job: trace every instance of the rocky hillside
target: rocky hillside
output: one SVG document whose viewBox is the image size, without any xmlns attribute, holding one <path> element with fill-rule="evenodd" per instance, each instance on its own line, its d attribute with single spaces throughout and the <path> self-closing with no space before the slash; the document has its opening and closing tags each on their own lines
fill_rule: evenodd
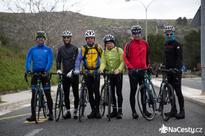
<svg viewBox="0 0 205 136">
<path fill-rule="evenodd" d="M 77 13 L 69 12 L 41 12 L 39 13 L 9 13 L 0 13 L 0 28 L 1 34 L 8 38 L 10 42 L 12 47 L 18 46 L 19 47 L 29 47 L 32 45 L 34 37 L 34 33 L 39 30 L 43 30 L 47 32 L 49 37 L 48 44 L 54 48 L 61 43 L 61 35 L 62 31 L 67 30 L 72 31 L 73 35 L 73 43 L 79 45 L 84 42 L 83 34 L 87 29 L 91 29 L 95 30 L 97 37 L 97 42 L 102 43 L 102 39 L 105 34 L 110 33 L 115 34 L 118 39 L 124 37 L 129 37 L 129 29 L 132 25 L 136 24 L 140 24 L 144 28 L 144 20 L 134 20 L 112 19 L 98 18 L 89 16 L 85 16 Z M 148 20 L 148 33 L 160 33 L 162 28 L 163 24 L 175 24 L 175 20 Z M 185 30 L 186 32 L 187 28 L 183 26 L 183 30 L 180 25 L 180 29 L 176 32 L 180 33 L 182 29 L 183 32 L 180 35 L 182 38 Z"/>
</svg>

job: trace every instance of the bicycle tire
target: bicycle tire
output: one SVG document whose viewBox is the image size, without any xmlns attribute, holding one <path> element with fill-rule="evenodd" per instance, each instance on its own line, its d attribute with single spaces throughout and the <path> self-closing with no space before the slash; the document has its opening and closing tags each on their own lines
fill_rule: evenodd
<svg viewBox="0 0 205 136">
<path fill-rule="evenodd" d="M 145 119 L 149 121 L 153 120 L 156 114 L 155 115 L 156 107 L 156 94 L 154 90 L 153 84 L 150 81 L 149 84 L 151 86 L 150 90 L 148 90 L 148 88 L 143 84 L 140 86 L 137 92 L 137 100 L 139 109 L 142 115 Z M 141 91 L 143 88 L 143 92 L 144 90 L 146 97 L 145 95 L 146 101 L 145 99 L 146 104 L 146 110 L 148 111 L 150 115 L 149 116 L 144 113 L 143 110 L 142 104 L 141 101 Z M 147 91 L 152 91 L 151 92 L 154 98 L 150 99 L 151 100 L 147 99 L 151 96 L 147 93 L 150 93 Z M 150 110 L 147 109 L 147 106 L 152 106 L 151 107 L 151 114 L 150 111 Z M 153 102 L 150 102 L 151 101 Z M 148 105 L 147 104 L 148 102 Z"/>
<path fill-rule="evenodd" d="M 61 88 L 61 92 L 62 96 L 61 95 L 62 101 L 62 110 L 61 108 L 62 111 L 61 113 L 63 118 L 64 115 L 64 112 L 66 109 L 64 98 L 65 96 L 64 97 L 64 92 Z"/>
<path fill-rule="evenodd" d="M 33 105 L 34 111 L 35 123 L 38 124 L 38 115 L 39 111 L 38 113 L 39 109 L 39 94 L 38 90 L 35 91 L 34 100 L 34 104 Z"/>
<path fill-rule="evenodd" d="M 82 120 L 83 115 L 84 117 L 85 104 L 86 100 L 85 102 L 86 96 L 86 92 L 87 94 L 86 89 L 84 89 L 82 88 L 80 92 L 81 92 L 80 96 L 79 105 L 79 119 L 78 117 L 80 123 Z"/>
<path fill-rule="evenodd" d="M 45 96 L 43 94 L 42 99 L 43 113 L 43 114 L 46 119 L 48 114 L 48 109 L 46 99 L 45 101 Z"/>
<path fill-rule="evenodd" d="M 55 121 L 57 121 L 61 118 L 60 117 L 62 110 L 62 96 L 61 91 L 59 88 L 57 91 L 55 105 L 55 110 L 54 108 L 55 116 Z"/>
<path fill-rule="evenodd" d="M 100 97 L 100 103 L 99 108 L 101 116 L 103 117 L 105 112 L 105 105 L 106 107 L 105 100 L 105 91 L 106 93 L 105 89 L 105 85 L 104 84 L 101 90 Z"/>
<path fill-rule="evenodd" d="M 168 83 L 166 83 L 160 88 L 162 92 L 162 109 L 161 114 L 164 121 L 168 121 L 170 118 L 170 117 L 166 115 L 166 113 L 171 112 L 172 106 L 174 105 L 175 101 L 174 91 L 172 86 Z M 165 112 L 165 106 L 169 105 L 167 104 L 170 104 L 170 108 L 171 107 L 169 111 L 166 110 Z"/>
<path fill-rule="evenodd" d="M 41 88 L 39 92 L 38 90 L 38 99 L 39 97 L 38 102 L 38 112 L 37 116 L 38 116 L 37 120 L 39 121 L 41 116 L 41 109 L 43 111 L 43 115 L 46 119 L 47 117 L 47 109 L 45 100 L 44 96 L 43 91 Z"/>
<path fill-rule="evenodd" d="M 79 119 L 78 117 L 79 121 L 80 123 L 82 120 L 83 115 L 84 117 L 84 108 L 85 110 L 84 102 L 82 101 L 85 101 L 81 99 L 79 103 L 80 103 L 79 108 Z"/>
<path fill-rule="evenodd" d="M 111 115 L 110 117 L 111 113 L 111 109 L 112 99 L 111 86 L 109 84 L 108 88 L 108 92 L 107 90 L 108 96 L 108 121 L 111 121 Z"/>
</svg>

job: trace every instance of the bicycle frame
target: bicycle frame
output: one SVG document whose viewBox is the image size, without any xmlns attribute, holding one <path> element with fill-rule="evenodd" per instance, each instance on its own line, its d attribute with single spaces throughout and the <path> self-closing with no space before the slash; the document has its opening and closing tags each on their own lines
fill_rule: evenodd
<svg viewBox="0 0 205 136">
<path fill-rule="evenodd" d="M 148 95 L 146 96 L 150 97 L 147 99 L 150 100 L 156 101 L 156 97 L 154 96 L 153 95 L 153 94 L 150 89 L 150 84 L 152 84 L 151 81 L 151 77 L 149 77 L 147 70 L 143 71 L 145 72 L 144 75 L 144 84 L 147 89 L 145 90 L 148 90 Z M 155 94 L 154 93 L 154 95 L 155 95 Z"/>
</svg>

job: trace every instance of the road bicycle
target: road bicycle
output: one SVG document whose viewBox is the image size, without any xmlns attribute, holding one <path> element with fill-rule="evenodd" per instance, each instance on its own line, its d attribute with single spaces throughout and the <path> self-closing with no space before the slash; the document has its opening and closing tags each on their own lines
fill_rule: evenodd
<svg viewBox="0 0 205 136">
<path fill-rule="evenodd" d="M 158 73 L 161 72 L 162 74 L 162 81 L 160 87 L 158 96 L 158 100 L 159 106 L 158 111 L 161 112 L 162 117 L 164 121 L 168 121 L 170 117 L 166 114 L 170 112 L 171 112 L 172 106 L 174 105 L 175 101 L 174 89 L 173 88 L 171 84 L 169 82 L 168 84 L 167 74 L 175 74 L 180 71 L 173 69 L 166 69 L 166 68 L 162 66 L 158 68 L 157 75 L 155 76 L 158 76 Z"/>
<path fill-rule="evenodd" d="M 139 109 L 143 117 L 147 120 L 153 120 L 156 114 L 155 115 L 157 104 L 157 97 L 153 84 L 151 80 L 151 70 L 149 69 L 145 69 L 143 70 L 136 70 L 139 72 L 143 72 L 144 74 L 144 79 L 143 84 L 140 85 L 138 90 L 137 93 L 137 100 Z"/>
<path fill-rule="evenodd" d="M 79 122 L 81 122 L 83 117 L 84 117 L 85 107 L 87 106 L 88 98 L 88 91 L 85 80 L 85 75 L 82 73 L 79 74 L 82 75 L 82 78 L 80 82 L 81 84 L 79 91 L 80 92 L 79 105 L 79 110 L 78 108 L 79 112 L 77 113 L 79 113 L 79 117 L 78 118 Z"/>
<path fill-rule="evenodd" d="M 43 115 L 46 119 L 47 118 L 48 110 L 47 105 L 47 101 L 46 101 L 44 92 L 42 86 L 42 82 L 41 80 L 43 75 L 41 74 L 43 73 L 28 73 L 30 74 L 25 74 L 25 76 L 24 76 L 27 83 L 28 83 L 27 76 L 29 76 L 29 75 L 36 78 L 37 79 L 37 83 L 34 89 L 35 89 L 34 102 L 33 107 L 34 105 L 34 111 L 35 123 L 37 124 L 39 122 L 41 113 L 41 109 L 43 111 Z"/>
<path fill-rule="evenodd" d="M 59 121 L 59 120 L 62 115 L 63 118 L 63 114 L 65 110 L 64 94 L 63 88 L 62 85 L 62 81 L 64 74 L 55 73 L 51 73 L 51 78 L 53 74 L 54 75 L 57 75 L 58 77 L 58 85 L 56 93 L 56 97 L 54 111 L 55 121 Z"/>
<path fill-rule="evenodd" d="M 108 115 L 107 114 L 108 120 L 109 122 L 111 119 L 110 115 L 111 113 L 112 96 L 111 91 L 110 78 L 111 74 L 106 72 L 104 73 L 100 74 L 104 76 L 104 83 L 101 89 L 100 94 L 101 98 L 100 99 L 100 106 L 99 104 L 100 113 L 102 117 L 104 116 L 106 107 L 107 107 Z"/>
</svg>

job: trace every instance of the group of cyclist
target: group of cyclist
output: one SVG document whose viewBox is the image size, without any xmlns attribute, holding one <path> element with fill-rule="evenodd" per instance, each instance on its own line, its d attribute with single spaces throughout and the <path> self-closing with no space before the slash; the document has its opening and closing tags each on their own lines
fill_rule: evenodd
<svg viewBox="0 0 205 136">
<path fill-rule="evenodd" d="M 72 33 L 69 31 L 64 31 L 62 37 L 63 41 L 63 45 L 58 48 L 56 60 L 57 74 L 63 74 L 63 84 L 64 98 L 66 110 L 63 117 L 65 119 L 71 118 L 70 99 L 70 86 L 72 86 L 74 97 L 74 105 L 73 118 L 76 119 L 78 118 L 77 114 L 79 101 L 79 75 L 82 71 L 88 90 L 89 101 L 91 108 L 91 112 L 87 117 L 90 119 L 94 118 L 99 119 L 102 117 L 99 111 L 100 97 L 100 73 L 107 71 L 111 73 L 110 80 L 112 99 L 112 111 L 110 117 L 115 117 L 118 119 L 122 119 L 123 114 L 122 109 L 123 97 L 122 93 L 123 75 L 126 66 L 127 67 L 130 83 L 130 102 L 133 120 L 139 117 L 135 108 L 135 97 L 138 85 L 142 84 L 144 80 L 144 70 L 150 67 L 149 54 L 149 46 L 147 42 L 143 40 L 141 35 L 142 29 L 140 25 L 136 25 L 131 28 L 132 35 L 129 42 L 125 46 L 124 51 L 116 45 L 115 37 L 110 34 L 105 35 L 103 39 L 105 47 L 103 50 L 100 45 L 95 42 L 95 32 L 92 30 L 88 30 L 84 33 L 86 44 L 80 47 L 79 49 L 71 43 L 72 37 Z M 53 54 L 51 48 L 45 45 L 46 41 L 46 33 L 43 31 L 38 31 L 35 36 L 36 44 L 35 46 L 29 49 L 26 60 L 26 73 L 42 73 L 42 77 L 41 79 L 48 105 L 49 112 L 48 116 L 48 120 L 53 120 L 53 103 L 51 95 L 51 88 L 49 76 L 49 72 L 52 66 L 53 58 Z M 175 40 L 175 27 L 170 25 L 165 27 L 165 59 L 164 63 L 166 68 L 174 68 L 181 71 L 182 63 L 182 45 Z M 170 113 L 166 113 L 171 117 L 175 117 L 178 119 L 185 119 L 184 100 L 181 89 L 181 77 L 182 73 L 179 74 L 172 74 L 168 75 L 168 80 L 175 90 L 179 103 L 180 111 L 178 114 L 177 111 L 176 104 L 173 105 Z M 33 76 L 31 80 L 32 89 L 31 110 L 31 116 L 25 120 L 29 121 L 35 121 L 33 101 L 35 93 L 35 87 L 37 83 L 35 76 Z M 143 111 L 148 117 L 150 113 L 146 109 L 146 104 L 143 107 Z M 142 103 L 145 103 L 145 98 L 142 97 Z M 140 93 L 143 97 L 143 92 Z M 32 64 L 32 70 L 30 69 Z"/>
</svg>

